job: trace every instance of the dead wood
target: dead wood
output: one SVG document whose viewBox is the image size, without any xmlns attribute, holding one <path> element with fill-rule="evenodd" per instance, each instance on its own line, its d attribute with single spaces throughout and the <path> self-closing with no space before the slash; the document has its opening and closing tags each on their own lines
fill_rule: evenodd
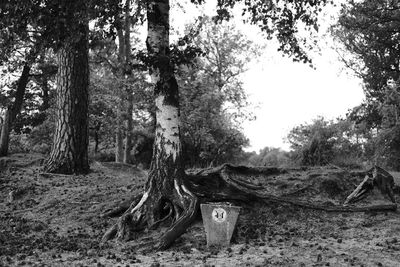
<svg viewBox="0 0 400 267">
<path fill-rule="evenodd" d="M 265 187 L 252 185 L 248 181 L 239 179 L 237 174 L 254 173 L 261 173 L 265 170 L 258 168 L 249 171 L 249 168 L 238 167 L 227 164 L 220 167 L 206 171 L 200 172 L 200 175 L 188 176 L 191 190 L 205 201 L 236 201 L 248 203 L 250 201 L 261 201 L 268 203 L 288 204 L 310 209 L 321 210 L 329 212 L 353 212 L 376 211 L 394 211 L 398 208 L 396 204 L 375 205 L 362 207 L 348 206 L 340 206 L 326 205 L 303 201 L 297 199 L 277 196 L 265 193 Z M 276 173 L 283 173 L 275 168 L 272 170 L 268 170 L 267 174 Z"/>
<path fill-rule="evenodd" d="M 328 204 L 321 204 L 268 194 L 263 186 L 242 178 L 248 175 L 261 175 L 265 177 L 272 175 L 277 175 L 287 172 L 286 170 L 277 168 L 253 168 L 241 166 L 237 167 L 229 164 L 225 164 L 216 168 L 188 172 L 181 185 L 175 185 L 180 190 L 173 193 L 180 195 L 180 200 L 184 203 L 179 205 L 172 202 L 166 206 L 169 211 L 166 216 L 155 221 L 152 215 L 154 204 L 151 200 L 153 196 L 148 191 L 143 195 L 132 197 L 130 205 L 127 209 L 127 203 L 121 204 L 115 209 L 104 214 L 109 216 L 124 212 L 118 223 L 112 226 L 103 237 L 103 242 L 115 237 L 124 240 L 132 239 L 132 233 L 140 231 L 146 228 L 151 229 L 157 227 L 159 223 L 168 221 L 172 222 L 171 226 L 164 232 L 156 246 L 159 249 L 166 249 L 191 225 L 199 211 L 199 207 L 200 203 L 212 202 L 229 202 L 247 205 L 251 205 L 257 203 L 292 205 L 304 208 L 311 209 L 320 210 L 328 212 L 357 212 L 380 211 L 394 211 L 398 208 L 396 204 L 365 206 L 358 207 L 354 206 L 343 206 Z M 169 216 L 171 220 L 167 220 Z"/>
</svg>

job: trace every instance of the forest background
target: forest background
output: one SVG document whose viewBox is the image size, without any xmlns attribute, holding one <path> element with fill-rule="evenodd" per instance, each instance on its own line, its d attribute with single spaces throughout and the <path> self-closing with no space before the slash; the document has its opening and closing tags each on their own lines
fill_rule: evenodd
<svg viewBox="0 0 400 267">
<path fill-rule="evenodd" d="M 400 129 L 399 122 L 400 100 L 399 78 L 400 42 L 398 11 L 399 7 L 397 1 L 350 1 L 341 7 L 339 18 L 329 31 L 337 43 L 344 63 L 363 83 L 365 99 L 362 104 L 353 108 L 342 118 L 331 120 L 319 117 L 312 121 L 293 128 L 287 137 L 291 150 L 285 151 L 279 148 L 266 147 L 257 152 L 244 152 L 250 141 L 244 134 L 242 126 L 244 122 L 253 119 L 252 106 L 243 87 L 242 75 L 247 69 L 251 60 L 260 57 L 261 46 L 249 40 L 232 21 L 215 23 L 212 16 L 201 16 L 192 23 L 185 26 L 184 34 L 176 39 L 171 46 L 172 60 L 176 67 L 176 75 L 180 89 L 183 150 L 186 168 L 215 166 L 225 162 L 248 165 L 281 166 L 333 164 L 344 167 L 364 167 L 375 164 L 394 170 L 400 170 Z M 140 12 L 133 9 L 129 13 L 129 23 L 113 33 L 106 21 L 97 20 L 90 23 L 89 42 L 90 89 L 89 108 L 90 115 L 89 150 L 91 159 L 102 161 L 113 161 L 141 165 L 146 168 L 150 165 L 155 129 L 155 112 L 151 85 L 147 74 L 145 46 L 140 37 L 144 21 Z M 40 28 L 9 29 L 5 25 L 7 21 L 2 21 L 0 98 L 1 126 L 0 151 L 2 155 L 18 152 L 31 152 L 50 153 L 55 122 L 55 90 L 57 67 L 55 55 L 51 47 L 41 43 Z"/>
</svg>

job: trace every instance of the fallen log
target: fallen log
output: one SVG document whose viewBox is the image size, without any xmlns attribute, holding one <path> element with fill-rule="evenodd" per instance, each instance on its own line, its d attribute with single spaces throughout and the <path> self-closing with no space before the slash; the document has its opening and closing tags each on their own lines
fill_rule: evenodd
<svg viewBox="0 0 400 267">
<path fill-rule="evenodd" d="M 164 196 L 160 198 L 164 211 L 160 212 L 161 205 L 158 205 L 158 212 L 164 216 L 158 216 L 156 221 L 154 214 L 155 207 L 151 199 L 152 196 L 151 191 L 157 183 L 152 184 L 152 179 L 146 188 L 151 188 L 143 194 L 134 198 L 129 207 L 126 205 L 121 205 L 114 211 L 105 214 L 114 215 L 126 209 L 124 213 L 119 219 L 103 236 L 102 243 L 116 236 L 119 240 L 128 240 L 132 238 L 133 233 L 158 226 L 160 222 L 166 223 L 170 223 L 170 227 L 164 232 L 156 246 L 159 249 L 166 249 L 173 243 L 175 239 L 185 232 L 194 220 L 199 211 L 199 207 L 201 203 L 213 202 L 228 202 L 246 205 L 250 205 L 258 203 L 273 203 L 298 206 L 303 208 L 319 210 L 330 212 L 353 212 L 394 211 L 398 208 L 396 204 L 391 204 L 364 206 L 357 206 L 326 205 L 285 197 L 276 196 L 271 194 L 265 193 L 265 189 L 262 185 L 253 183 L 240 177 L 242 175 L 278 175 L 286 172 L 286 170 L 275 168 L 252 168 L 240 166 L 239 167 L 225 164 L 220 167 L 182 174 L 182 179 L 179 183 L 175 181 L 174 188 L 179 200 L 183 201 L 182 203 L 170 201 Z"/>
</svg>

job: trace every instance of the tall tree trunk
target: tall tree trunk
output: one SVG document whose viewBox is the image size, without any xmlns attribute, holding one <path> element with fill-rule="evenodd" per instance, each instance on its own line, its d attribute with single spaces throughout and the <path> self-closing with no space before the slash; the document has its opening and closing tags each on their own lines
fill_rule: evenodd
<svg viewBox="0 0 400 267">
<path fill-rule="evenodd" d="M 124 121 L 123 110 L 122 110 L 125 104 L 125 94 L 124 89 L 118 88 L 119 95 L 119 99 L 120 103 L 117 108 L 116 138 L 115 143 L 115 162 L 120 163 L 124 162 L 124 141 L 123 134 L 124 132 L 123 127 Z M 126 30 L 126 18 L 125 20 L 121 18 L 121 14 L 118 14 L 116 18 L 116 23 L 118 42 L 118 51 L 119 71 L 120 79 L 125 79 L 126 52 L 126 41 L 124 35 L 124 30 Z M 126 13 L 126 7 L 125 10 Z"/>
<path fill-rule="evenodd" d="M 88 96 L 89 76 L 88 53 L 88 25 L 78 24 L 80 40 L 73 42 L 65 42 L 62 47 L 58 50 L 57 55 L 58 70 L 57 77 L 57 120 L 52 149 L 48 160 L 45 165 L 45 170 L 49 172 L 69 174 L 74 173 L 86 173 L 89 171 L 88 156 Z"/>
<path fill-rule="evenodd" d="M 0 143 L 0 157 L 3 157 L 8 155 L 9 140 L 10 126 L 10 109 L 6 109 L 1 130 Z"/>
<path fill-rule="evenodd" d="M 125 91 L 127 104 L 126 117 L 125 139 L 124 156 L 124 163 L 131 163 L 132 138 L 133 122 L 132 116 L 133 110 L 133 93 L 128 84 Z M 130 13 L 130 1 L 128 0 L 125 7 L 125 20 L 124 51 L 125 62 L 124 66 L 125 78 L 127 79 L 132 73 L 129 65 L 130 61 L 131 52 L 130 35 L 131 28 Z"/>
<path fill-rule="evenodd" d="M 95 124 L 94 128 L 93 126 L 94 134 L 94 139 L 95 143 L 94 150 L 94 154 L 96 155 L 98 154 L 100 139 L 99 133 L 102 125 L 103 124 L 99 121 L 98 120 Z"/>
<path fill-rule="evenodd" d="M 173 225 L 164 233 L 159 242 L 158 247 L 162 249 L 167 247 L 186 230 L 195 217 L 199 203 L 197 198 L 184 184 L 185 173 L 183 167 L 180 133 L 180 118 L 178 85 L 174 75 L 173 66 L 169 57 L 169 0 L 152 0 L 147 2 L 148 36 L 146 42 L 149 55 L 153 63 L 150 73 L 155 87 L 154 91 L 156 110 L 156 131 L 153 149 L 153 155 L 148 177 L 142 197 L 138 203 L 133 202 L 130 208 L 120 219 L 118 223 L 105 234 L 103 241 L 115 235 L 120 239 L 126 240 L 132 238 L 132 232 L 148 227 L 152 227 L 162 221 L 166 210 L 170 210 L 169 215 L 174 217 Z"/>
<path fill-rule="evenodd" d="M 49 86 L 47 77 L 43 77 L 43 80 L 41 85 L 42 87 L 42 103 L 40 107 L 39 108 L 40 111 L 45 111 L 50 107 L 49 98 L 50 100 L 49 93 Z"/>
<path fill-rule="evenodd" d="M 132 115 L 133 111 L 133 97 L 132 93 L 129 89 L 128 92 L 127 101 L 126 128 L 125 138 L 124 157 L 124 163 L 131 163 L 131 153 L 133 145 L 132 142 L 133 121 Z"/>
<path fill-rule="evenodd" d="M 122 125 L 122 121 L 120 117 L 122 115 L 117 115 L 118 119 L 117 117 L 116 135 L 115 152 L 115 162 L 119 163 L 123 162 L 124 155 L 123 144 L 123 136 Z M 120 114 L 122 112 L 117 112 L 117 114 Z"/>
<path fill-rule="evenodd" d="M 26 87 L 29 81 L 30 65 L 24 65 L 21 75 L 18 81 L 14 102 L 9 106 L 5 114 L 3 126 L 1 130 L 0 143 L 0 156 L 7 156 L 8 152 L 9 144 L 9 138 L 10 132 L 15 122 L 17 115 L 20 113 L 25 93 Z"/>
</svg>

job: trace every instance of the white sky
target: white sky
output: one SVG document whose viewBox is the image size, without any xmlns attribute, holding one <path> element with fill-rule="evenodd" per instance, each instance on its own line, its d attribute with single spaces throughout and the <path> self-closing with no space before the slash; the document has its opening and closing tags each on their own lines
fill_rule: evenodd
<svg viewBox="0 0 400 267">
<path fill-rule="evenodd" d="M 346 114 L 349 109 L 361 103 L 364 97 L 361 85 L 359 80 L 341 71 L 342 66 L 330 51 L 325 50 L 321 57 L 315 59 L 317 62 L 315 70 L 303 64 L 290 62 L 291 60 L 271 51 L 271 55 L 268 59 L 253 66 L 244 77 L 244 85 L 246 90 L 250 95 L 250 100 L 254 103 L 260 103 L 255 111 L 257 120 L 244 124 L 244 132 L 250 140 L 250 146 L 247 151 L 257 151 L 265 146 L 278 147 L 288 150 L 290 145 L 285 143 L 284 139 L 292 128 L 302 123 L 309 122 L 319 116 L 323 116 L 327 119 L 333 119 Z"/>
<path fill-rule="evenodd" d="M 323 116 L 327 119 L 333 119 L 346 114 L 349 109 L 361 103 L 364 97 L 360 80 L 342 70 L 344 66 L 338 59 L 336 54 L 331 47 L 336 45 L 329 39 L 321 43 L 321 55 L 313 55 L 315 70 L 305 64 L 293 63 L 291 59 L 284 57 L 276 51 L 276 45 L 272 42 L 268 43 L 264 55 L 255 62 L 251 63 L 249 70 L 243 75 L 244 87 L 246 91 L 250 96 L 250 101 L 259 106 L 254 110 L 257 120 L 243 124 L 245 134 L 250 140 L 250 146 L 247 151 L 258 151 L 266 146 L 283 148 L 288 151 L 289 145 L 284 140 L 291 129 L 300 124 L 310 121 L 318 116 Z M 177 29 L 177 25 L 182 25 L 198 15 L 198 11 L 192 5 L 179 1 L 185 7 L 183 12 L 181 8 L 173 8 L 171 26 Z M 239 17 L 237 25 L 242 28 L 255 43 L 266 41 L 255 28 L 241 25 Z M 338 9 L 331 9 L 325 15 L 323 24 L 326 29 L 333 20 Z M 208 14 L 216 14 L 211 11 L 216 6 L 216 1 L 209 0 L 206 5 L 200 8 Z"/>
</svg>

